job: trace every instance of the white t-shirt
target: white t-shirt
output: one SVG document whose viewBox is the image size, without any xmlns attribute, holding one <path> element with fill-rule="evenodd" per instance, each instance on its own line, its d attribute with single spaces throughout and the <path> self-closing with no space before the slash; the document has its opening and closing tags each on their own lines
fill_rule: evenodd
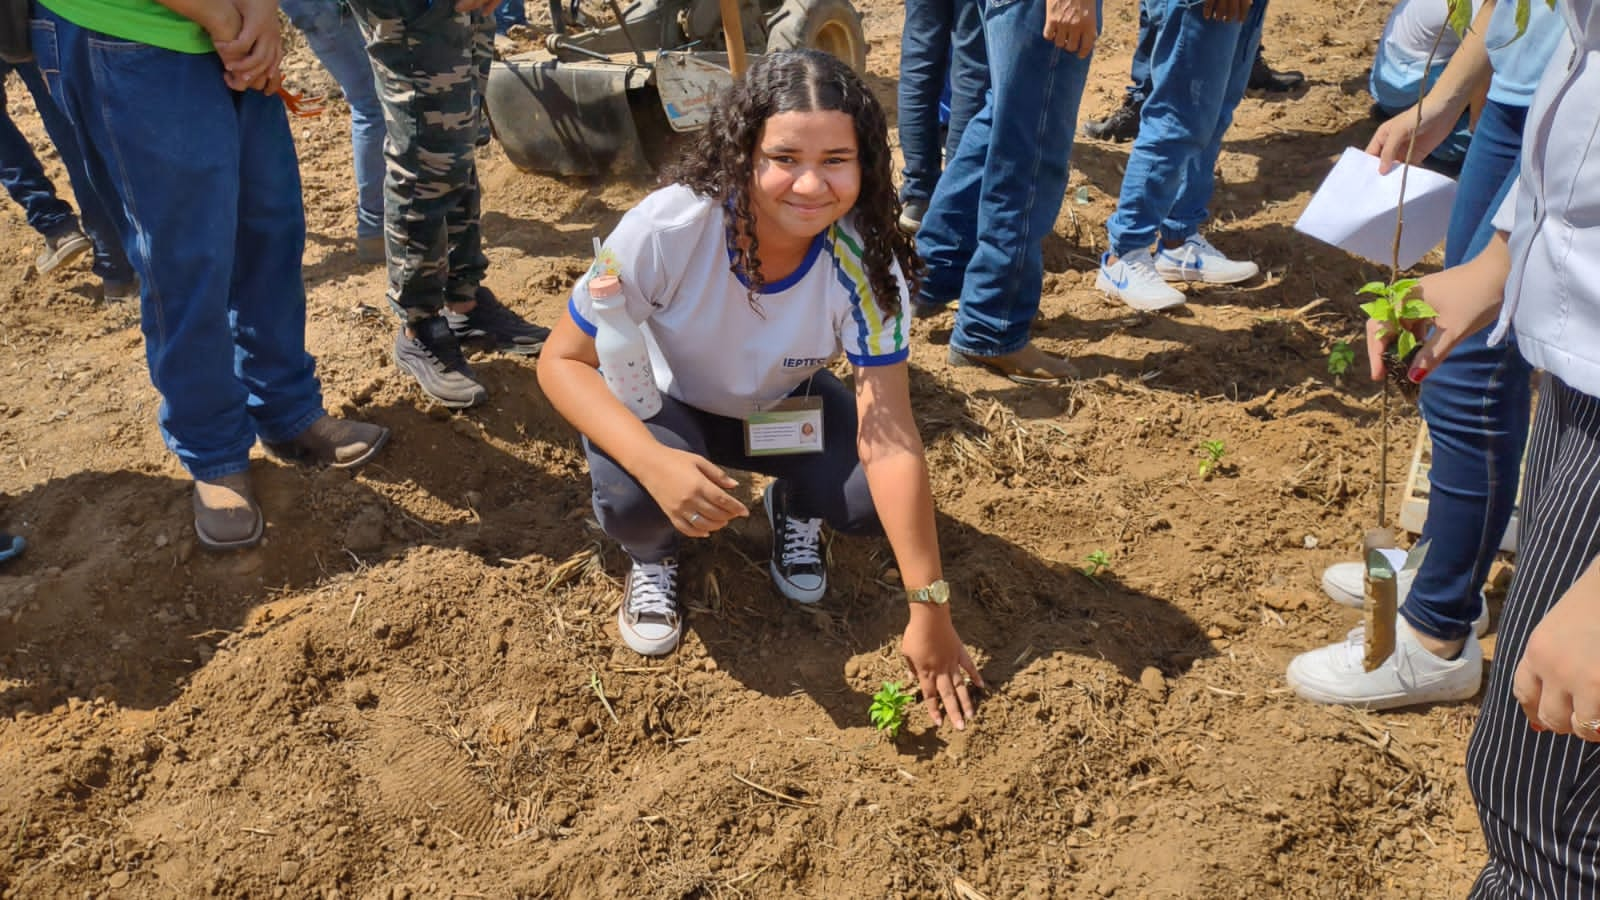
<svg viewBox="0 0 1600 900">
<path fill-rule="evenodd" d="M 885 317 L 873 297 L 861 260 L 861 239 L 847 217 L 818 236 L 803 263 L 792 275 L 766 285 L 752 309 L 745 283 L 731 271 L 725 205 L 679 184 L 655 191 L 624 216 L 588 273 L 579 281 L 569 301 L 569 314 L 588 335 L 596 333 L 587 281 L 601 271 L 621 278 L 629 318 L 641 324 L 660 391 L 687 404 L 718 415 L 741 418 L 780 401 L 842 351 L 855 366 L 889 365 L 906 360 L 909 350 L 909 295 L 897 265 L 893 271 L 900 284 L 899 313 Z"/>
</svg>

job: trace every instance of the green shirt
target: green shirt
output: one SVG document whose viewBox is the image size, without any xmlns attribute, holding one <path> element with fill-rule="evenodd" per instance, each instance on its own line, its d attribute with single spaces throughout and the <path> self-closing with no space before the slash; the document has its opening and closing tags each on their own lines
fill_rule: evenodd
<svg viewBox="0 0 1600 900">
<path fill-rule="evenodd" d="M 201 26 L 153 0 L 40 0 L 41 4 L 60 17 L 78 26 L 118 38 L 183 53 L 198 54 L 212 53 L 215 49 L 209 36 Z"/>
</svg>

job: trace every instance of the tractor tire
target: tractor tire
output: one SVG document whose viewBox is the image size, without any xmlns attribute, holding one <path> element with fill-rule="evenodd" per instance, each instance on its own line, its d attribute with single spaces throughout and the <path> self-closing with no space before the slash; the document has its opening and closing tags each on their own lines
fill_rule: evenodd
<svg viewBox="0 0 1600 900">
<path fill-rule="evenodd" d="M 865 73 L 866 44 L 860 15 L 849 0 L 784 0 L 782 6 L 768 20 L 767 51 L 800 48 L 822 50 L 842 60 L 858 73 Z"/>
</svg>

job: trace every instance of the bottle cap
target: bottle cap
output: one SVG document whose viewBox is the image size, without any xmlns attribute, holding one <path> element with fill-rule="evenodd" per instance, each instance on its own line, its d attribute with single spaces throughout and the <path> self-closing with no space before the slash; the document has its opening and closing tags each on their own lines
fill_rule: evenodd
<svg viewBox="0 0 1600 900">
<path fill-rule="evenodd" d="M 592 298 L 603 298 L 613 296 L 620 293 L 622 289 L 620 279 L 616 276 L 608 274 L 601 274 L 591 278 L 588 283 L 588 290 Z"/>
</svg>

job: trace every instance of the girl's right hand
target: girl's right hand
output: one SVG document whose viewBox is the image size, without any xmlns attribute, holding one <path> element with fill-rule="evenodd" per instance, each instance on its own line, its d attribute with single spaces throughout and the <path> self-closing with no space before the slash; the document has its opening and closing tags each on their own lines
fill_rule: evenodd
<svg viewBox="0 0 1600 900">
<path fill-rule="evenodd" d="M 724 527 L 735 518 L 749 516 L 749 509 L 727 492 L 739 483 L 710 461 L 695 453 L 662 447 L 648 469 L 636 475 L 641 483 L 680 533 L 690 537 L 705 537 Z"/>
</svg>

